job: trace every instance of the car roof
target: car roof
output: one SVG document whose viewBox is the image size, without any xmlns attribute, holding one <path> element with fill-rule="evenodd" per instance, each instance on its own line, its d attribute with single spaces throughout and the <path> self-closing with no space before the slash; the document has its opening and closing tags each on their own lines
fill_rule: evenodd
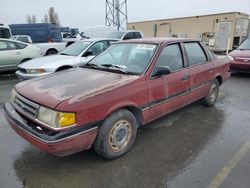
<svg viewBox="0 0 250 188">
<path fill-rule="evenodd" d="M 196 41 L 194 42 L 200 41 L 199 39 L 185 38 L 143 38 L 139 39 L 132 39 L 118 42 L 121 43 L 142 43 L 159 44 L 163 43 L 178 42 L 187 42 Z"/>
<path fill-rule="evenodd" d="M 4 41 L 8 41 L 13 42 L 25 44 L 27 44 L 25 45 L 29 44 L 21 41 L 10 39 L 0 38 L 0 40 Z"/>
<path fill-rule="evenodd" d="M 82 39 L 78 41 L 82 42 L 80 41 L 87 42 L 96 42 L 100 41 L 107 40 L 119 41 L 119 39 L 109 38 L 91 38 L 87 39 Z"/>
<path fill-rule="evenodd" d="M 17 36 L 20 37 L 31 37 L 28 35 L 11 35 L 15 37 Z"/>
</svg>

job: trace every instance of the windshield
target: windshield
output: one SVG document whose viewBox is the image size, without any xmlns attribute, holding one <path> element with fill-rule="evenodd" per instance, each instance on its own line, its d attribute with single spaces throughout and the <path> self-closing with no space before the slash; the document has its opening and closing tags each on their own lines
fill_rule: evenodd
<svg viewBox="0 0 250 188">
<path fill-rule="evenodd" d="M 81 54 L 91 43 L 92 42 L 76 42 L 71 45 L 67 47 L 63 50 L 62 50 L 60 54 L 63 55 L 73 56 L 77 56 Z"/>
<path fill-rule="evenodd" d="M 106 36 L 106 38 L 112 38 L 117 39 L 121 39 L 125 32 L 110 32 L 112 33 L 108 33 Z"/>
<path fill-rule="evenodd" d="M 0 28 L 0 38 L 7 38 L 7 39 L 11 37 L 10 30 L 7 28 Z"/>
<path fill-rule="evenodd" d="M 249 38 L 245 40 L 238 48 L 240 50 L 250 50 L 250 38 Z"/>
<path fill-rule="evenodd" d="M 157 46 L 152 44 L 115 44 L 102 53 L 90 62 L 93 64 L 99 67 L 104 67 L 112 69 L 116 69 L 118 68 L 124 72 L 136 74 L 141 74 L 145 71 L 149 64 L 154 53 L 155 53 L 156 49 Z"/>
</svg>

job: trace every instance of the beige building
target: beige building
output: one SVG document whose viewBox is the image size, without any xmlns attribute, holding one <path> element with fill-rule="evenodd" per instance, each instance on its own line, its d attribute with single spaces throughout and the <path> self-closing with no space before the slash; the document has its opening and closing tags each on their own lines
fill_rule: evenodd
<svg viewBox="0 0 250 188">
<path fill-rule="evenodd" d="M 239 45 L 248 35 L 250 26 L 249 21 L 249 15 L 244 13 L 238 12 L 230 12 L 226 13 L 207 15 L 178 18 L 155 20 L 150 21 L 132 22 L 128 23 L 127 28 L 130 29 L 135 29 L 143 31 L 146 37 L 182 37 L 197 38 L 208 44 L 213 50 L 218 51 L 225 51 L 228 45 L 230 51 L 235 46 Z"/>
</svg>

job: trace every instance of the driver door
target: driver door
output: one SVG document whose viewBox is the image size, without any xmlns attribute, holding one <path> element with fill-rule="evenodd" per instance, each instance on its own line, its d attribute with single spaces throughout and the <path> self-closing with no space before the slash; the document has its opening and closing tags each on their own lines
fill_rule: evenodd
<svg viewBox="0 0 250 188">
<path fill-rule="evenodd" d="M 188 68 L 185 68 L 183 55 L 181 49 L 180 44 L 172 44 L 166 46 L 162 51 L 156 64 L 155 67 L 160 66 L 164 66 L 170 68 L 171 72 L 170 74 L 159 77 L 151 77 L 148 81 L 150 104 L 150 120 L 156 119 L 159 117 L 177 109 L 183 106 L 188 103 L 188 96 L 190 85 L 190 79 L 189 72 Z"/>
</svg>

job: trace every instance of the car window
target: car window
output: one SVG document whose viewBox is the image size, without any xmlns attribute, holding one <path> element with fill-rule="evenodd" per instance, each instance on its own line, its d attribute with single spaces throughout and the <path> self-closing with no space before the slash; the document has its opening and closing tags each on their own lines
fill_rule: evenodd
<svg viewBox="0 0 250 188">
<path fill-rule="evenodd" d="M 3 51 L 8 49 L 8 46 L 6 42 L 4 41 L 0 41 L 0 51 Z"/>
<path fill-rule="evenodd" d="M 205 63 L 207 59 L 206 60 L 206 56 L 199 43 L 197 42 L 187 42 L 189 43 L 184 43 L 185 48 L 187 53 L 189 64 L 191 66 L 196 64 L 200 64 Z"/>
<path fill-rule="evenodd" d="M 14 42 L 8 42 L 10 41 L 7 42 L 8 50 L 16 50 L 17 48 L 17 47 Z"/>
<path fill-rule="evenodd" d="M 238 48 L 240 50 L 250 50 L 250 38 L 249 38 L 245 40 Z"/>
<path fill-rule="evenodd" d="M 132 44 L 115 44 L 110 47 L 105 51 L 92 60 L 91 63 L 101 66 L 104 64 L 121 67 L 123 70 L 132 73 L 137 74 L 141 74 L 145 71 L 149 64 L 156 50 L 157 46 L 158 45 L 150 44 L 134 44 L 130 43 Z"/>
<path fill-rule="evenodd" d="M 209 57 L 209 60 L 212 60 L 216 58 L 215 54 L 212 52 L 212 50 L 207 47 L 206 46 Z"/>
<path fill-rule="evenodd" d="M 135 38 L 142 38 L 142 36 L 140 32 L 135 32 L 134 35 L 135 33 Z"/>
<path fill-rule="evenodd" d="M 25 49 L 23 48 L 27 47 L 27 45 L 22 43 L 15 43 L 15 44 L 17 47 L 17 49 Z"/>
<path fill-rule="evenodd" d="M 127 33 L 124 37 L 123 40 L 127 40 L 135 38 L 134 37 L 134 33 L 132 32 Z"/>
<path fill-rule="evenodd" d="M 59 53 L 62 55 L 75 56 L 76 56 L 80 55 L 91 43 L 92 42 L 83 41 L 85 42 L 76 42 L 67 47 Z"/>
<path fill-rule="evenodd" d="M 87 51 L 90 52 L 94 55 L 96 55 L 100 53 L 106 49 L 107 49 L 109 45 L 108 46 L 108 41 L 101 41 L 96 43 L 91 47 L 89 47 L 91 48 Z"/>
<path fill-rule="evenodd" d="M 18 40 L 24 42 L 29 43 L 29 41 L 27 37 L 18 37 Z"/>
<path fill-rule="evenodd" d="M 183 60 L 182 55 L 179 44 L 172 44 L 174 45 L 169 45 L 164 48 L 157 62 L 156 67 L 158 66 L 169 67 L 171 71 L 175 71 L 180 69 L 183 68 Z"/>
</svg>

